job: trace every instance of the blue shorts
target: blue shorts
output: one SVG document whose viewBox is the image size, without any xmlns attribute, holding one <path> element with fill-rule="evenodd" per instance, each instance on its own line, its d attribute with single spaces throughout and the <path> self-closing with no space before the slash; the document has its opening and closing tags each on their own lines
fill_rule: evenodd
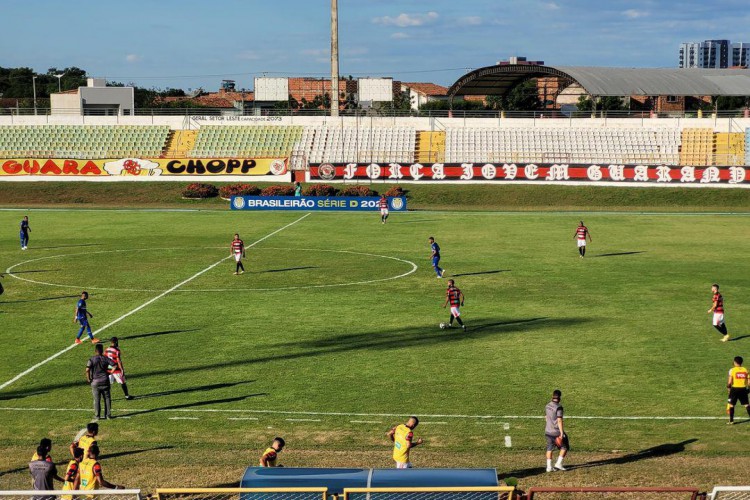
<svg viewBox="0 0 750 500">
<path fill-rule="evenodd" d="M 440 257 L 438 256 L 432 258 L 432 263 L 433 267 L 438 267 L 439 261 L 440 261 Z"/>
</svg>

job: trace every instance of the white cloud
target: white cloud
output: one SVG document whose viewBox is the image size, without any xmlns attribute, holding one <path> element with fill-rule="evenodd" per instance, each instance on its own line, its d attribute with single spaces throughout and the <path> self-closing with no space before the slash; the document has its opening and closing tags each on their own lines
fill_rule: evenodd
<svg viewBox="0 0 750 500">
<path fill-rule="evenodd" d="M 243 60 L 257 60 L 261 59 L 261 56 L 256 52 L 251 50 L 247 50 L 242 52 L 237 55 L 237 58 Z"/>
<path fill-rule="evenodd" d="M 629 9 L 623 12 L 623 13 L 627 18 L 631 19 L 635 19 L 648 16 L 649 14 L 648 12 L 634 9 Z"/>
<path fill-rule="evenodd" d="M 364 47 L 349 47 L 351 48 L 346 48 L 342 51 L 342 55 L 347 56 L 353 56 L 364 55 L 368 53 L 368 48 Z"/>
<path fill-rule="evenodd" d="M 439 13 L 432 11 L 422 14 L 412 14 L 402 13 L 395 17 L 387 16 L 377 17 L 373 19 L 373 23 L 387 26 L 412 27 L 421 26 L 433 23 L 439 18 Z"/>
<path fill-rule="evenodd" d="M 136 54 L 127 54 L 125 58 L 126 62 L 131 63 L 133 63 L 138 62 L 142 60 L 142 57 Z"/>
<path fill-rule="evenodd" d="M 392 34 L 390 38 L 397 40 L 406 39 L 410 38 L 410 35 L 406 33 L 402 32 L 396 32 Z"/>
<path fill-rule="evenodd" d="M 330 53 L 329 49 L 306 49 L 301 52 L 304 55 L 314 57 L 319 57 L 323 56 L 331 54 Z"/>
<path fill-rule="evenodd" d="M 458 24 L 462 26 L 480 26 L 483 22 L 482 18 L 478 16 L 469 16 L 463 17 L 458 19 Z"/>
<path fill-rule="evenodd" d="M 561 6 L 552 0 L 551 2 L 546 2 L 542 3 L 542 7 L 548 10 L 560 10 Z"/>
</svg>

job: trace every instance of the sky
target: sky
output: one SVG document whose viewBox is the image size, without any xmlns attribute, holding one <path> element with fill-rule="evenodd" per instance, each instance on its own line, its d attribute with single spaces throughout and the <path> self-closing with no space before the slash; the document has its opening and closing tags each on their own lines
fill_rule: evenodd
<svg viewBox="0 0 750 500">
<path fill-rule="evenodd" d="M 466 72 L 517 55 L 554 65 L 641 67 L 677 67 L 679 43 L 717 38 L 750 43 L 750 8 L 747 0 L 700 1 L 596 0 L 339 0 L 340 74 L 361 77 L 391 76 L 402 81 L 427 81 L 449 86 Z M 41 73 L 52 67 L 75 66 L 86 69 L 89 75 L 146 87 L 218 90 L 222 79 L 236 79 L 237 87 L 252 89 L 255 76 L 321 76 L 330 75 L 330 0 L 223 0 L 219 1 L 169 0 L 0 0 L 0 67 L 30 66 Z"/>
</svg>

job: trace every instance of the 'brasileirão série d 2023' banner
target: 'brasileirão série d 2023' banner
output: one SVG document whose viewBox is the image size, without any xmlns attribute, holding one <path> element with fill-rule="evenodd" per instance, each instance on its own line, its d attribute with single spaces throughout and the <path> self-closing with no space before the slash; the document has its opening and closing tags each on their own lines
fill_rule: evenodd
<svg viewBox="0 0 750 500">
<path fill-rule="evenodd" d="M 272 211 L 276 210 L 285 211 L 301 210 L 306 211 L 380 211 L 379 197 L 318 197 L 304 196 L 300 197 L 284 196 L 231 196 L 230 204 L 231 210 L 259 210 Z M 402 212 L 407 210 L 406 197 L 387 197 L 389 211 Z"/>
<path fill-rule="evenodd" d="M 100 177 L 144 177 L 181 176 L 185 175 L 200 176 L 228 175 L 245 176 L 279 176 L 287 173 L 287 158 L 202 158 L 198 159 L 172 158 L 132 158 L 110 159 L 35 159 L 0 159 L 0 176 Z"/>
<path fill-rule="evenodd" d="M 750 183 L 750 166 L 697 166 L 582 164 L 489 163 L 435 163 L 431 164 L 365 163 L 321 163 L 310 165 L 310 180 L 370 180 L 393 181 L 514 181 L 557 182 L 617 182 L 683 185 L 690 184 L 724 184 L 733 185 Z"/>
</svg>

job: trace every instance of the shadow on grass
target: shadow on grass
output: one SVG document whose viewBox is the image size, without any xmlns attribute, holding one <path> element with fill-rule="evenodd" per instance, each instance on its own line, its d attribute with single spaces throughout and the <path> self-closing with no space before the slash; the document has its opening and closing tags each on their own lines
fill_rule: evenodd
<svg viewBox="0 0 750 500">
<path fill-rule="evenodd" d="M 8 274 L 18 275 L 16 274 L 19 274 L 40 273 L 51 272 L 56 272 L 61 270 L 59 269 L 37 269 L 39 270 L 34 270 L 14 271 Z"/>
<path fill-rule="evenodd" d="M 646 253 L 645 251 L 630 251 L 628 252 L 621 252 L 615 253 L 599 254 L 590 256 L 591 258 L 604 257 L 622 256 L 639 254 Z"/>
<path fill-rule="evenodd" d="M 483 271 L 473 272 L 461 273 L 450 275 L 450 277 L 457 277 L 468 276 L 483 275 L 496 274 L 504 272 L 509 272 L 512 270 L 506 269 L 504 270 L 499 270 Z"/>
<path fill-rule="evenodd" d="M 181 394 L 193 392 L 203 392 L 238 386 L 238 385 L 256 382 L 253 380 L 247 380 L 249 381 L 244 381 L 232 383 L 220 383 L 207 385 L 196 387 L 190 387 L 141 395 L 134 395 L 134 400 L 147 399 L 147 398 L 160 397 L 178 394 Z"/>
<path fill-rule="evenodd" d="M 439 329 L 437 317 L 434 323 L 391 330 L 378 330 L 352 334 L 332 335 L 323 339 L 304 340 L 275 344 L 268 347 L 270 354 L 235 358 L 228 358 L 205 364 L 175 367 L 132 373 L 128 373 L 129 380 L 147 378 L 152 376 L 173 375 L 230 368 L 236 369 L 253 365 L 276 361 L 314 358 L 331 354 L 378 350 L 384 351 L 412 347 L 425 347 L 437 344 L 471 342 L 486 337 L 517 334 L 527 334 L 542 329 L 556 329 L 582 325 L 592 319 L 579 317 L 565 318 L 538 317 L 510 319 L 486 318 L 467 319 L 468 332 L 464 333 L 456 330 L 447 331 Z M 20 397 L 31 392 L 60 389 L 81 386 L 81 382 L 66 382 L 30 388 L 26 390 L 0 393 L 7 397 Z"/>
<path fill-rule="evenodd" d="M 567 470 L 582 469 L 611 465 L 620 465 L 635 462 L 646 459 L 662 457 L 684 452 L 686 445 L 698 441 L 697 439 L 693 438 L 677 443 L 668 443 L 649 448 L 614 458 L 594 461 L 582 464 L 574 465 L 565 465 Z M 532 477 L 546 473 L 546 467 L 536 467 L 532 468 L 522 469 L 507 472 L 501 475 L 501 478 L 511 477 L 522 478 Z"/>
<path fill-rule="evenodd" d="M 16 395 L 15 396 L 11 395 L 0 395 L 0 401 L 4 401 L 8 400 L 19 399 L 23 398 L 38 395 L 45 394 L 49 391 L 36 391 L 34 392 L 30 392 L 26 394 Z"/>
<path fill-rule="evenodd" d="M 118 337 L 118 340 L 131 340 L 171 334 L 192 332 L 200 330 L 198 329 L 185 329 L 183 330 L 170 330 L 155 332 L 132 335 Z"/>
<path fill-rule="evenodd" d="M 76 298 L 81 296 L 77 294 L 75 295 L 68 295 L 62 296 L 48 297 L 36 299 L 32 299 L 12 301 L 6 301 L 2 303 L 6 304 L 26 303 L 35 302 L 48 301 L 65 299 Z"/>
<path fill-rule="evenodd" d="M 172 449 L 176 447 L 169 445 L 163 445 L 165 446 L 154 447 L 154 448 L 131 450 L 127 451 L 123 451 L 110 454 L 102 454 L 99 459 L 109 459 L 138 454 L 147 452 L 152 451 L 156 451 Z"/>
<path fill-rule="evenodd" d="M 728 341 L 733 342 L 741 340 L 748 338 L 750 338 L 750 335 L 744 335 L 738 337 L 728 339 L 730 340 Z"/>
<path fill-rule="evenodd" d="M 262 273 L 275 273 L 292 271 L 301 270 L 312 269 L 316 269 L 319 267 L 315 266 L 302 266 L 300 267 L 285 268 L 279 269 L 274 269 L 262 271 Z"/>
<path fill-rule="evenodd" d="M 393 221 L 391 221 L 386 224 L 404 224 L 419 223 L 432 222 L 436 222 L 439 220 L 435 219 L 419 219 L 415 220 Z"/>
<path fill-rule="evenodd" d="M 250 398 L 270 395 L 267 393 L 257 393 L 243 396 L 228 398 L 180 404 L 145 410 L 136 411 L 118 414 L 117 417 L 130 417 L 164 411 L 172 411 L 210 405 L 243 401 Z"/>
</svg>

